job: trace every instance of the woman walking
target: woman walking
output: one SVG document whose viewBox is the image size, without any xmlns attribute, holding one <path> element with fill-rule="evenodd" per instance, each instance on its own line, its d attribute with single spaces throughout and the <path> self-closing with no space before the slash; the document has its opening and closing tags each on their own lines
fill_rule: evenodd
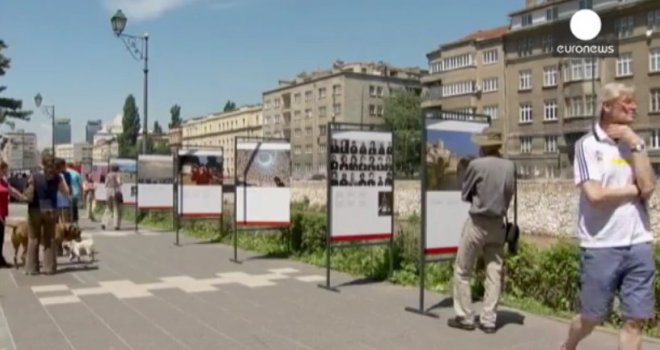
<svg viewBox="0 0 660 350">
<path fill-rule="evenodd" d="M 116 164 L 111 164 L 110 171 L 105 178 L 106 196 L 106 206 L 101 226 L 104 231 L 108 226 L 109 228 L 110 219 L 113 219 L 114 230 L 120 230 L 122 211 L 123 197 L 121 189 L 122 185 L 119 170 L 119 166 Z"/>
<path fill-rule="evenodd" d="M 94 214 L 95 195 L 96 185 L 89 174 L 86 174 L 83 184 L 83 199 L 88 219 L 93 222 L 96 221 Z"/>
</svg>

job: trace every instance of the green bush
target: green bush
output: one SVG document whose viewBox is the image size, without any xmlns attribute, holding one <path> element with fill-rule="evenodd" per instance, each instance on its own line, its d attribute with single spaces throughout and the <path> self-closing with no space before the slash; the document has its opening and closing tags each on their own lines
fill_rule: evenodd
<svg viewBox="0 0 660 350">
<path fill-rule="evenodd" d="M 541 248 L 523 241 L 520 245 L 519 254 L 515 256 L 506 256 L 505 263 L 504 299 L 518 307 L 547 310 L 554 314 L 566 316 L 576 312 L 579 308 L 579 247 L 572 241 L 560 241 L 548 248 Z M 323 207 L 311 208 L 304 203 L 296 203 L 292 205 L 291 229 L 279 231 L 281 235 L 245 233 L 240 233 L 238 242 L 240 247 L 280 256 L 288 256 L 317 265 L 325 265 L 326 231 L 326 216 Z M 420 221 L 418 216 L 396 221 L 393 255 L 393 273 L 389 278 L 392 282 L 407 285 L 419 284 L 419 268 L 418 264 Z M 388 278 L 390 263 L 390 251 L 383 246 L 367 248 L 350 247 L 332 250 L 331 263 L 333 269 L 377 280 L 384 280 Z M 231 242 L 232 225 L 233 219 L 227 215 L 220 230 L 217 221 L 189 219 L 181 222 L 182 230 L 190 235 L 222 242 Z M 453 274 L 453 261 L 425 264 L 427 289 L 450 293 Z M 170 212 L 140 213 L 140 218 L 144 224 L 171 227 L 172 217 Z M 484 265 L 481 260 L 477 265 L 472 287 L 475 300 L 483 296 Z M 645 325 L 645 334 L 660 337 L 660 297 L 656 301 L 657 317 Z M 615 310 L 607 321 L 609 325 L 620 326 L 622 316 Z M 655 253 L 656 268 L 660 272 L 660 246 Z M 655 279 L 655 295 L 660 296 L 660 278 Z M 131 216 L 133 212 L 127 211 L 126 217 Z"/>
</svg>

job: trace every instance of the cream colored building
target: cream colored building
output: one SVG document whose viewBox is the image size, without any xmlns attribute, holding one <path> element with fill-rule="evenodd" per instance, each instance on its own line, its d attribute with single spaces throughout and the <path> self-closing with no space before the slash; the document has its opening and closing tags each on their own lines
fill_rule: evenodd
<svg viewBox="0 0 660 350">
<path fill-rule="evenodd" d="M 119 135 L 105 132 L 98 132 L 94 137 L 94 143 L 92 153 L 92 158 L 94 163 L 101 163 L 108 162 L 112 158 L 117 158 L 119 155 L 119 145 L 117 141 L 117 136 Z"/>
<path fill-rule="evenodd" d="M 2 134 L 3 136 L 9 140 L 2 151 L 2 159 L 8 163 L 10 170 L 32 169 L 37 168 L 40 164 L 39 153 L 37 147 L 37 138 L 35 133 L 21 131 Z"/>
<path fill-rule="evenodd" d="M 442 110 L 489 115 L 494 125 L 501 125 L 502 118 L 507 115 L 505 88 L 505 63 L 503 51 L 503 36 L 507 31 L 507 27 L 498 27 L 475 32 L 453 42 L 445 44 L 427 54 L 430 70 L 429 74 L 421 79 L 424 87 L 422 108 L 441 108 Z"/>
<path fill-rule="evenodd" d="M 264 136 L 272 138 L 284 138 L 291 141 L 293 178 L 302 179 L 326 175 L 327 133 L 327 125 L 330 121 L 360 124 L 383 124 L 385 99 L 394 89 L 411 89 L 417 91 L 421 91 L 420 78 L 426 72 L 418 68 L 405 68 L 395 67 L 382 62 L 351 62 L 336 61 L 330 69 L 302 73 L 293 79 L 279 82 L 279 86 L 263 93 Z"/>
<path fill-rule="evenodd" d="M 206 149 L 218 149 L 222 148 L 224 156 L 224 171 L 226 177 L 234 177 L 234 141 L 237 136 L 250 137 L 262 137 L 262 105 L 256 105 L 254 106 L 243 106 L 231 112 L 216 113 L 184 121 L 181 126 L 181 147 L 184 149 Z"/>
<path fill-rule="evenodd" d="M 83 143 L 72 143 L 68 144 L 59 144 L 55 146 L 55 156 L 64 159 L 67 163 L 80 164 L 91 164 L 93 157 L 93 147 L 91 144 Z"/>
</svg>

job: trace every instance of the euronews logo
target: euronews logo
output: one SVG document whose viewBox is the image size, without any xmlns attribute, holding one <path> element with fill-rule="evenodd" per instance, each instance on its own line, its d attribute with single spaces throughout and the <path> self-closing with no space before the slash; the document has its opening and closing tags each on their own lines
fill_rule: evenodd
<svg viewBox="0 0 660 350">
<path fill-rule="evenodd" d="M 604 29 L 614 29 L 604 25 L 600 17 L 595 11 L 588 9 L 583 9 L 578 11 L 571 17 L 568 29 L 571 31 L 567 33 L 565 26 L 560 27 L 560 32 L 558 36 L 558 40 L 553 52 L 554 56 L 567 57 L 618 57 L 618 41 L 614 35 L 614 30 L 605 30 L 611 35 L 603 35 Z"/>
</svg>

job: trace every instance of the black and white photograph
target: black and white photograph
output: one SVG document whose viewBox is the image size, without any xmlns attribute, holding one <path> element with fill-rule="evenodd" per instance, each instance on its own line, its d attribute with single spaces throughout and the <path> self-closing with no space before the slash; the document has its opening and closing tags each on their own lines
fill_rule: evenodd
<svg viewBox="0 0 660 350">
<path fill-rule="evenodd" d="M 330 158 L 329 165 L 331 186 L 347 187 L 354 186 L 392 186 L 392 181 L 391 177 L 392 167 L 391 142 L 371 141 L 360 141 L 344 139 L 333 139 L 330 151 Z"/>
<path fill-rule="evenodd" d="M 378 192 L 378 216 L 388 216 L 392 215 L 393 194 L 390 190 L 385 192 Z"/>
</svg>

